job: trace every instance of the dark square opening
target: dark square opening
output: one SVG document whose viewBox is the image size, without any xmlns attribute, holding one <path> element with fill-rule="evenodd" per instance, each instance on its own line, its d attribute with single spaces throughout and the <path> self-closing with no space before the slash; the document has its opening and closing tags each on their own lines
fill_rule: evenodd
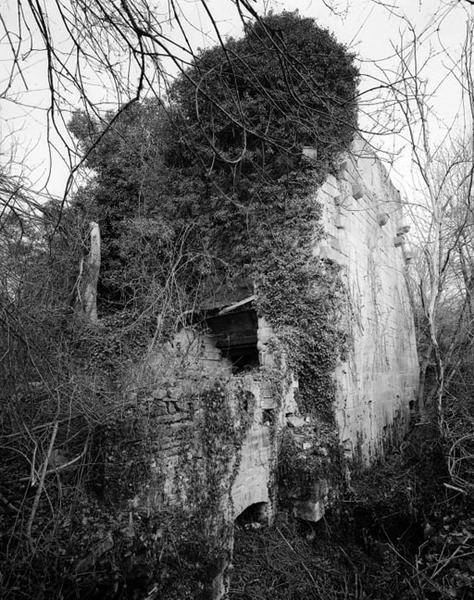
<svg viewBox="0 0 474 600">
<path fill-rule="evenodd" d="M 221 352 L 223 356 L 232 362 L 234 372 L 240 372 L 254 368 L 259 366 L 260 362 L 257 346 L 258 339 L 257 335 L 258 323 L 257 316 L 254 310 L 248 309 L 230 313 L 207 316 L 205 320 L 206 325 L 214 341 L 216 346 Z"/>
</svg>

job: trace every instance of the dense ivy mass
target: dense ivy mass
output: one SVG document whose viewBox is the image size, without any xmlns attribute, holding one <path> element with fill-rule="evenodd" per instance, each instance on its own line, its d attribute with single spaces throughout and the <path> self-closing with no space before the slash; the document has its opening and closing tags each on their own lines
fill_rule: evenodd
<svg viewBox="0 0 474 600">
<path fill-rule="evenodd" d="M 83 146 L 92 178 L 76 195 L 55 232 L 46 230 L 49 253 L 33 235 L 20 248 L 29 262 L 21 294 L 17 323 L 24 336 L 9 331 L 4 361 L 9 366 L 16 355 L 15 378 L 7 404 L 14 418 L 5 430 L 9 440 L 22 440 L 6 450 L 5 480 L 18 481 L 17 498 L 8 508 L 16 525 L 2 537 L 7 586 L 28 596 L 33 589 L 41 596 L 120 598 L 147 595 L 152 587 L 163 598 L 196 599 L 203 595 L 227 547 L 225 526 L 219 526 L 221 494 L 229 490 L 238 468 L 237 457 L 252 418 L 249 401 L 237 391 L 234 412 L 226 382 L 204 379 L 192 398 L 200 410 L 180 440 L 180 474 L 187 476 L 198 493 L 182 514 L 142 515 L 134 512 L 135 498 L 152 475 L 158 492 L 162 481 L 161 465 L 149 460 L 166 456 L 159 405 L 143 380 L 133 396 L 129 376 L 153 344 L 164 346 L 197 306 L 211 303 L 209 296 L 223 288 L 230 299 L 244 280 L 256 288 L 256 309 L 271 322 L 276 332 L 275 357 L 281 349 L 300 381 L 300 410 L 313 415 L 315 435 L 331 428 L 333 390 L 331 375 L 344 341 L 335 317 L 342 294 L 336 266 L 312 256 L 312 246 L 323 234 L 319 223 L 321 208 L 314 198 L 317 186 L 337 164 L 338 153 L 349 148 L 356 124 L 356 70 L 352 56 L 326 31 L 294 12 L 268 16 L 249 25 L 240 40 L 229 40 L 221 47 L 202 51 L 186 73 L 177 79 L 166 102 L 146 100 L 107 116 L 109 127 L 78 112 L 69 126 Z M 82 322 L 75 308 L 80 253 L 87 252 L 88 223 L 91 219 L 99 221 L 102 237 L 102 261 L 99 284 L 99 326 Z M 47 450 L 56 438 L 60 456 L 71 466 L 52 475 L 40 503 L 41 485 L 28 485 L 30 462 L 48 468 Z M 303 146 L 317 147 L 317 160 L 304 158 Z M 201 467 L 194 469 L 188 456 L 202 450 Z M 286 383 L 272 371 L 275 397 Z M 51 202 L 52 223 L 58 223 L 57 207 Z M 29 424 L 20 438 L 17 423 Z M 299 465 L 288 460 L 288 470 L 296 471 Z M 22 390 L 15 380 L 27 383 Z"/>
<path fill-rule="evenodd" d="M 261 271 L 260 258 L 287 237 L 292 242 L 309 233 L 319 210 L 303 198 L 310 187 L 325 177 L 340 152 L 348 148 L 356 125 L 356 93 L 357 73 L 352 56 L 328 32 L 295 12 L 269 16 L 248 26 L 242 38 L 202 52 L 187 72 L 176 80 L 166 107 L 153 101 L 134 106 L 120 115 L 89 156 L 88 164 L 97 174 L 93 186 L 83 192 L 82 197 L 92 195 L 94 203 L 84 202 L 100 222 L 105 244 L 101 282 L 102 309 L 115 308 L 147 297 L 147 290 L 166 287 L 168 274 L 172 268 L 184 284 L 177 287 L 186 300 L 212 278 L 214 288 L 227 280 Z M 101 133 L 101 127 L 77 114 L 70 127 L 87 149 Z M 304 145 L 316 146 L 319 158 L 310 164 L 301 157 Z"/>
<path fill-rule="evenodd" d="M 225 45 L 203 51 L 184 77 L 179 78 L 173 87 L 172 98 L 178 107 L 192 156 L 180 154 L 175 160 L 199 160 L 208 167 L 233 171 L 232 185 L 238 189 L 238 183 L 245 175 L 259 178 L 264 174 L 274 178 L 300 165 L 302 145 L 317 147 L 321 164 L 330 160 L 350 143 L 356 122 L 355 100 L 357 71 L 352 58 L 328 31 L 317 27 L 312 19 L 300 17 L 297 13 L 285 13 L 272 15 L 247 26 L 244 37 L 238 40 L 230 39 Z"/>
<path fill-rule="evenodd" d="M 357 70 L 352 55 L 327 31 L 297 13 L 272 14 L 247 26 L 243 37 L 201 52 L 184 75 L 174 82 L 167 106 L 149 101 L 124 111 L 103 136 L 99 126 L 76 114 L 70 127 L 86 148 L 95 142 L 87 163 L 97 174 L 92 186 L 78 195 L 76 202 L 100 221 L 105 244 L 101 282 L 102 311 L 126 307 L 150 315 L 161 314 L 170 334 L 186 308 L 200 303 L 221 287 L 233 290 L 243 280 L 252 281 L 258 292 L 258 310 L 271 321 L 301 382 L 302 407 L 330 422 L 333 392 L 331 374 L 345 342 L 334 317 L 342 297 L 336 266 L 312 257 L 312 246 L 323 233 L 318 225 L 321 208 L 315 200 L 315 189 L 334 168 L 341 152 L 349 148 L 356 125 Z M 304 145 L 317 149 L 317 158 L 307 159 L 303 153 Z"/>
</svg>

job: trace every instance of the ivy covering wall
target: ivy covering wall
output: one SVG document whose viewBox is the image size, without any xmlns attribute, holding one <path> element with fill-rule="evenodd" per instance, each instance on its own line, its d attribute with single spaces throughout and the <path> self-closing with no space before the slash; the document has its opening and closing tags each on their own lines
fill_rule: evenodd
<svg viewBox="0 0 474 600">
<path fill-rule="evenodd" d="M 336 264 L 313 256 L 313 248 L 324 235 L 320 222 L 322 208 L 316 200 L 317 187 L 336 169 L 341 153 L 349 149 L 356 127 L 357 69 L 352 55 L 327 31 L 297 13 L 285 12 L 248 24 L 242 38 L 201 52 L 185 74 L 175 81 L 166 103 L 148 100 L 124 110 L 109 129 L 76 113 L 69 126 L 88 153 L 87 165 L 95 174 L 91 182 L 78 192 L 70 211 L 84 221 L 98 220 L 102 232 L 103 252 L 99 292 L 99 315 L 103 325 L 99 336 L 105 348 L 120 347 L 121 363 L 110 368 L 119 376 L 147 350 L 136 338 L 153 339 L 155 349 L 171 341 L 192 310 L 209 302 L 224 289 L 231 295 L 244 282 L 251 282 L 256 294 L 256 312 L 267 319 L 276 333 L 275 347 L 282 351 L 287 365 L 299 378 L 299 411 L 312 417 L 315 434 L 325 435 L 329 441 L 334 432 L 332 375 L 338 358 L 344 351 L 346 340 L 338 318 L 344 294 Z M 226 408 L 228 383 L 216 381 L 194 399 L 201 412 L 195 423 L 202 425 L 200 443 L 205 465 L 198 474 L 187 459 L 196 433 L 190 429 L 182 442 L 180 474 L 196 484 L 197 495 L 183 523 L 196 523 L 196 514 L 202 518 L 192 541 L 183 530 L 180 538 L 193 554 L 198 539 L 206 538 L 210 557 L 225 551 L 218 545 L 225 537 L 225 530 L 214 527 L 214 542 L 205 524 L 219 511 L 224 482 L 229 488 L 238 465 L 232 462 L 240 448 L 250 422 L 241 409 L 237 420 Z M 112 441 L 123 425 L 115 422 L 107 434 Z M 205 574 L 199 567 L 196 572 L 197 590 Z M 124 321 L 125 327 L 106 326 Z M 309 159 L 304 147 L 313 148 Z"/>
<path fill-rule="evenodd" d="M 247 26 L 243 37 L 201 52 L 185 74 L 176 80 L 166 104 L 149 101 L 126 110 L 90 153 L 88 164 L 97 174 L 92 184 L 77 195 L 75 208 L 100 221 L 104 244 L 99 303 L 103 314 L 119 311 L 144 311 L 151 317 L 159 313 L 170 335 L 187 307 L 198 305 L 218 288 L 237 286 L 242 280 L 254 282 L 259 313 L 268 319 L 287 348 L 291 366 L 300 375 L 302 407 L 330 419 L 331 371 L 345 341 L 335 317 L 342 293 L 336 267 L 328 261 L 312 257 L 312 248 L 324 234 L 319 225 L 321 209 L 314 197 L 318 186 L 337 166 L 338 156 L 349 148 L 356 126 L 357 71 L 353 57 L 329 32 L 295 12 L 270 15 Z M 70 125 L 86 149 L 101 131 L 99 125 L 76 114 Z M 317 158 L 307 159 L 302 151 L 306 145 L 317 150 Z"/>
</svg>

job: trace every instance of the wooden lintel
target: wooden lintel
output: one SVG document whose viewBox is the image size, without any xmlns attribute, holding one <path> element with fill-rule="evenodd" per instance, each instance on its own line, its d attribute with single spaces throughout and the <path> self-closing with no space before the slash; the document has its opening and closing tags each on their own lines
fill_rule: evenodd
<svg viewBox="0 0 474 600">
<path fill-rule="evenodd" d="M 220 316 L 232 311 L 254 300 L 256 295 L 252 295 L 236 303 L 226 307 L 220 310 L 217 314 L 217 316 Z"/>
</svg>

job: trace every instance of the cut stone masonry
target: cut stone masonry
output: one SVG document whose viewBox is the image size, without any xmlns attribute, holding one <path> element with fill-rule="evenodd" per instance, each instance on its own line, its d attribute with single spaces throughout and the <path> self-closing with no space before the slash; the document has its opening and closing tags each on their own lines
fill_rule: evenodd
<svg viewBox="0 0 474 600">
<path fill-rule="evenodd" d="M 399 192 L 395 189 L 382 165 L 359 140 L 343 162 L 338 177 L 330 175 L 314 196 L 323 207 L 324 240 L 313 247 L 313 255 L 341 265 L 347 295 L 345 323 L 351 342 L 347 358 L 339 363 L 334 374 L 336 385 L 335 414 L 340 444 L 346 458 L 358 457 L 368 464 L 404 434 L 408 424 L 410 403 L 415 397 L 418 369 L 413 318 L 405 278 L 406 261 L 411 257 L 405 246 L 408 229 Z M 181 440 L 198 420 L 200 408 L 182 400 L 183 390 L 193 386 L 193 375 L 228 378 L 238 377 L 253 399 L 251 419 L 238 456 L 232 462 L 234 472 L 229 477 L 230 489 L 222 504 L 226 520 L 233 521 L 243 514 L 262 514 L 270 521 L 275 507 L 278 445 L 282 429 L 289 431 L 302 453 L 314 449 L 314 430 L 307 418 L 299 414 L 295 396 L 298 383 L 286 369 L 281 357 L 276 361 L 272 348 L 273 332 L 268 323 L 256 314 L 253 302 L 252 289 L 247 294 L 195 314 L 195 321 L 177 335 L 170 349 L 181 356 L 182 381 L 153 391 L 157 424 L 166 426 L 156 447 L 162 458 L 155 462 L 156 476 L 148 488 L 146 503 L 150 509 L 159 507 L 161 503 L 187 502 L 189 483 L 179 471 L 179 451 Z M 328 482 L 323 476 L 305 497 L 293 499 L 293 515 L 315 522 L 323 517 L 330 490 Z M 223 595 L 227 586 L 222 572 L 214 583 L 215 598 Z M 279 369 L 281 381 L 278 393 L 267 375 Z M 202 460 L 197 445 L 187 460 L 197 462 Z M 325 448 L 320 448 L 321 461 L 326 459 Z M 154 368 L 158 371 L 161 363 L 158 357 Z"/>
</svg>

